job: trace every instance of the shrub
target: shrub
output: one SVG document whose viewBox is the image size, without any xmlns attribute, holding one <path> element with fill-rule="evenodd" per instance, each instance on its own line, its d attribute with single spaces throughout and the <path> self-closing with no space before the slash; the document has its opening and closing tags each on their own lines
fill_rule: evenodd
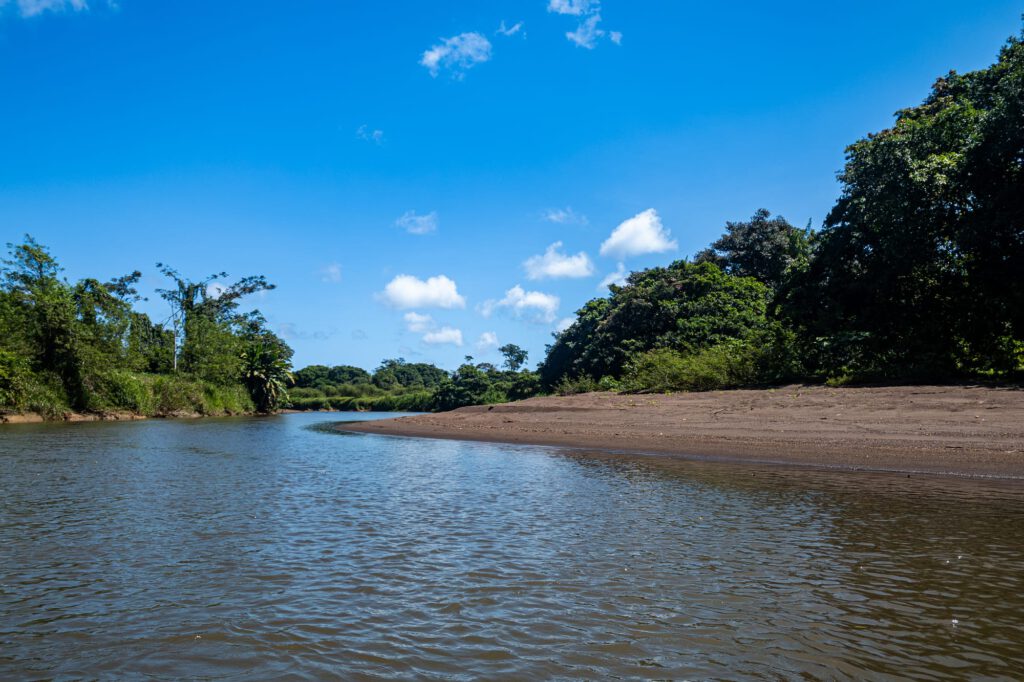
<svg viewBox="0 0 1024 682">
<path fill-rule="evenodd" d="M 321 390 L 314 388 L 306 388 L 298 387 L 289 389 L 289 396 L 294 403 L 297 400 L 312 398 L 323 398 L 325 394 Z"/>
<path fill-rule="evenodd" d="M 70 402 L 59 376 L 51 372 L 39 372 L 28 377 L 25 386 L 24 397 L 22 403 L 18 408 L 24 411 L 34 412 L 50 419 L 57 419 L 71 411 Z"/>
<path fill-rule="evenodd" d="M 567 396 L 597 391 L 601 389 L 599 382 L 588 376 L 584 376 L 573 379 L 565 376 L 555 387 L 556 394 L 563 396 Z"/>
<path fill-rule="evenodd" d="M 111 410 L 123 410 L 146 415 L 153 414 L 155 400 L 152 389 L 142 376 L 126 370 L 110 370 L 88 377 L 86 381 L 87 391 L 86 405 L 88 410 L 99 412 Z"/>
<path fill-rule="evenodd" d="M 628 363 L 622 385 L 625 390 L 637 392 L 687 391 L 704 391 L 735 387 L 753 382 L 757 377 L 758 351 L 743 343 L 729 342 L 687 355 L 668 349 L 657 349 L 638 355 Z"/>
<path fill-rule="evenodd" d="M 7 351 L 0 350 L 0 408 L 18 409 L 25 400 L 29 374 L 28 367 L 23 359 L 16 355 Z"/>
</svg>

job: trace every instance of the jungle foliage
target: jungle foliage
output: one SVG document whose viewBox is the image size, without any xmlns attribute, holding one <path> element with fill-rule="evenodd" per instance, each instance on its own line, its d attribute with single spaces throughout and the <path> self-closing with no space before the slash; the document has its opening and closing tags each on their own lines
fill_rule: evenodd
<svg viewBox="0 0 1024 682">
<path fill-rule="evenodd" d="M 31 411 L 57 418 L 71 411 L 99 413 L 125 411 L 146 415 L 168 415 L 177 413 L 224 414 L 273 411 L 286 397 L 284 390 L 290 379 L 291 348 L 269 330 L 259 312 L 238 313 L 240 298 L 271 287 L 263 277 L 248 277 L 228 287 L 213 287 L 215 279 L 226 277 L 225 273 L 193 283 L 172 269 L 157 265 L 174 286 L 159 292 L 171 305 L 170 325 L 155 322 L 132 307 L 141 300 L 136 287 L 142 273 L 137 271 L 105 282 L 90 278 L 72 283 L 61 276 L 62 268 L 48 249 L 27 235 L 21 244 L 8 244 L 9 255 L 0 267 L 0 411 Z"/>
<path fill-rule="evenodd" d="M 792 380 L 907 382 L 972 380 L 1019 381 L 1024 373 L 1024 41 L 1014 37 L 1002 48 L 996 65 L 963 75 L 952 72 L 937 81 L 923 104 L 897 112 L 894 126 L 848 146 L 840 198 L 819 231 L 800 230 L 762 208 L 747 222 L 727 223 L 724 235 L 694 259 L 630 274 L 625 286 L 611 286 L 610 296 L 591 300 L 577 312 L 574 324 L 556 336 L 539 371 L 544 389 L 565 392 L 610 387 L 632 390 L 698 390 Z"/>
<path fill-rule="evenodd" d="M 531 397 L 539 392 L 540 385 L 538 373 L 521 369 L 528 359 L 527 351 L 513 344 L 507 344 L 498 350 L 503 354 L 505 370 L 501 370 L 489 363 L 475 363 L 468 355 L 465 363 L 452 373 L 427 363 L 407 363 L 403 358 L 386 360 L 371 374 L 359 368 L 348 366 L 329 367 L 315 364 L 295 372 L 296 387 L 291 392 L 290 406 L 294 409 L 376 411 L 421 411 L 448 410 L 471 405 L 499 403 Z"/>
</svg>

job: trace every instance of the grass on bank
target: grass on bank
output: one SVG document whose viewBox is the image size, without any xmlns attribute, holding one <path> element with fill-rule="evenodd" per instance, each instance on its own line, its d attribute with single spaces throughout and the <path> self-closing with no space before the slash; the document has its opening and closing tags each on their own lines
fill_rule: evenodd
<svg viewBox="0 0 1024 682">
<path fill-rule="evenodd" d="M 198 414 L 206 416 L 225 416 L 254 413 L 255 407 L 245 387 L 241 385 L 220 385 L 185 375 L 155 375 L 116 369 L 84 377 L 85 412 L 100 414 L 118 412 L 126 412 L 149 417 L 173 416 L 180 414 Z M 59 419 L 72 412 L 71 402 L 58 376 L 48 372 L 31 372 L 17 363 L 5 362 L 0 357 L 0 411 L 10 413 L 36 413 L 48 419 Z"/>
</svg>

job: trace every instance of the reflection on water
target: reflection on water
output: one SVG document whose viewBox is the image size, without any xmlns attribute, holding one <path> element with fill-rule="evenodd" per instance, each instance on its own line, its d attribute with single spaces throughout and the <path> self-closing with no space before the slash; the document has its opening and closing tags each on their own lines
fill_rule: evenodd
<svg viewBox="0 0 1024 682">
<path fill-rule="evenodd" d="M 307 427 L 339 416 L 307 414 L 258 419 L 4 427 L 0 439 L 0 678 L 153 676 L 221 678 L 608 677 L 675 678 L 1016 678 L 1024 668 L 1024 489 L 1021 484 L 835 473 L 566 453 L 554 449 L 329 434 Z"/>
</svg>

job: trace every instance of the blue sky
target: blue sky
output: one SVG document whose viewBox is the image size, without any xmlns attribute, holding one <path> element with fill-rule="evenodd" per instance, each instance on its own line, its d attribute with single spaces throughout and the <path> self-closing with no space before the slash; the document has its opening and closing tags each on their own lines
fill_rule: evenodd
<svg viewBox="0 0 1024 682">
<path fill-rule="evenodd" d="M 162 284 L 153 264 L 166 261 L 195 279 L 223 269 L 236 276 L 264 274 L 280 288 L 253 302 L 296 349 L 296 364 L 356 364 L 370 369 L 389 356 L 455 367 L 465 354 L 496 362 L 495 343 L 518 342 L 538 361 L 553 331 L 613 275 L 689 256 L 720 235 L 725 221 L 744 219 L 763 206 L 797 224 L 818 226 L 839 193 L 835 179 L 846 145 L 891 123 L 894 110 L 919 103 L 939 74 L 983 68 L 1021 24 L 1018 2 L 974 1 L 712 3 L 560 0 L 389 3 L 87 0 L 0 0 L 0 238 L 7 243 L 28 232 L 53 249 L 71 279 L 143 270 L 147 312 L 162 320 L 167 308 L 151 291 Z"/>
</svg>

